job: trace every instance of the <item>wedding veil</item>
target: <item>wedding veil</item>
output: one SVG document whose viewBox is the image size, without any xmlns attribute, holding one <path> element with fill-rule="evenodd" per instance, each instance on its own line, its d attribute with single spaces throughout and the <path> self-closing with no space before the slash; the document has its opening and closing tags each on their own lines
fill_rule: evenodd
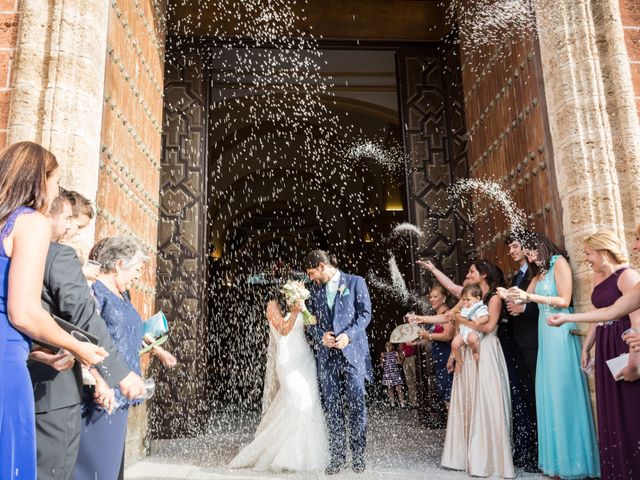
<svg viewBox="0 0 640 480">
<path fill-rule="evenodd" d="M 269 342 L 267 351 L 267 355 L 265 375 L 262 400 L 262 416 L 264 416 L 274 399 L 279 389 L 279 383 L 277 378 L 276 367 L 277 341 L 273 328 L 270 325 Z"/>
</svg>

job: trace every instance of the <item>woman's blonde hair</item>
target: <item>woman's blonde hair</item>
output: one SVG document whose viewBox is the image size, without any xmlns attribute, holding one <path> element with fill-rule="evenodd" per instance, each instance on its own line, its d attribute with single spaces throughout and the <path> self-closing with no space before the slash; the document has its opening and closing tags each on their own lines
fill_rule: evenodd
<svg viewBox="0 0 640 480">
<path fill-rule="evenodd" d="M 623 248 L 621 240 L 611 231 L 607 230 L 600 230 L 586 237 L 585 240 L 585 244 L 596 251 L 602 252 L 606 252 L 619 264 L 623 264 L 628 262 L 628 257 Z"/>
</svg>

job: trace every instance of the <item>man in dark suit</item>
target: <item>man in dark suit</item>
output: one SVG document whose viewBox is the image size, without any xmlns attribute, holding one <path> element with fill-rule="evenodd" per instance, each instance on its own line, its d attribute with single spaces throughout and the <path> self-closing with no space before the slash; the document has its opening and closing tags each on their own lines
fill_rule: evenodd
<svg viewBox="0 0 640 480">
<path fill-rule="evenodd" d="M 310 307 L 319 322 L 309 329 L 316 353 L 318 378 L 329 437 L 330 461 L 325 473 L 331 475 L 338 473 L 346 461 L 346 435 L 344 394 L 349 408 L 349 429 L 353 472 L 360 473 L 365 470 L 365 457 L 367 418 L 365 398 L 365 380 L 372 381 L 372 367 L 366 329 L 371 319 L 371 304 L 366 282 L 362 277 L 347 274 L 337 269 L 335 258 L 320 250 L 309 252 L 306 268 L 308 275 L 318 286 L 312 292 Z"/>
<path fill-rule="evenodd" d="M 538 308 L 536 303 L 516 304 L 509 300 L 506 304 L 509 315 L 507 330 L 508 343 L 505 356 L 511 356 L 507 360 L 516 372 L 510 372 L 513 396 L 514 436 L 514 463 L 528 471 L 537 471 L 538 462 L 535 393 L 535 381 L 538 346 Z M 521 238 L 531 234 L 526 232 L 516 235 L 512 234 L 506 238 L 505 242 L 509 249 L 509 254 L 519 267 L 512 277 L 511 286 L 515 286 L 526 291 L 532 279 L 533 275 L 521 246 Z"/>
<path fill-rule="evenodd" d="M 72 359 L 65 359 L 63 355 L 40 349 L 31 352 L 29 366 L 35 397 L 38 480 L 67 480 L 71 478 L 78 452 L 81 423 L 81 411 L 82 377 L 81 366 Z M 90 292 L 78 258 L 73 248 L 56 243 L 67 230 L 56 226 L 70 224 L 65 218 L 71 209 L 67 206 L 52 212 L 54 226 L 53 239 L 46 259 L 42 303 L 47 311 L 75 325 L 97 337 L 104 348 L 109 352 L 109 356 L 97 367 L 109 388 L 119 385 L 125 395 L 132 398 L 140 397 L 144 389 L 142 379 L 129 368 L 113 342 L 104 322 L 97 312 L 95 302 Z"/>
</svg>

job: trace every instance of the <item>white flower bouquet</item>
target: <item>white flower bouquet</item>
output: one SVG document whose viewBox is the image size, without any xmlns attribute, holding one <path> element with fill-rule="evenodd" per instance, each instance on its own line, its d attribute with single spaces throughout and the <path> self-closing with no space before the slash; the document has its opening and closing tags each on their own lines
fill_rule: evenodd
<svg viewBox="0 0 640 480">
<path fill-rule="evenodd" d="M 281 291 L 285 297 L 287 304 L 291 305 L 302 304 L 302 313 L 305 326 L 306 325 L 313 325 L 317 324 L 317 318 L 308 311 L 304 302 L 310 298 L 310 293 L 302 281 L 288 280 L 282 287 Z"/>
</svg>

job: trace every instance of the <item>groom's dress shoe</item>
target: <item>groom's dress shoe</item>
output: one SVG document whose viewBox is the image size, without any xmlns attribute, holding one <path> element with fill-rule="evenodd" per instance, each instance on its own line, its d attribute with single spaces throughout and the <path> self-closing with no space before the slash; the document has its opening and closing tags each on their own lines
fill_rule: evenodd
<svg viewBox="0 0 640 480">
<path fill-rule="evenodd" d="M 362 473 L 365 471 L 366 467 L 364 459 L 360 458 L 356 459 L 354 459 L 352 465 L 352 469 L 354 473 Z"/>
<path fill-rule="evenodd" d="M 327 475 L 333 475 L 337 474 L 341 470 L 345 463 L 344 459 L 341 461 L 331 461 L 327 467 L 326 466 L 325 473 Z"/>
</svg>

